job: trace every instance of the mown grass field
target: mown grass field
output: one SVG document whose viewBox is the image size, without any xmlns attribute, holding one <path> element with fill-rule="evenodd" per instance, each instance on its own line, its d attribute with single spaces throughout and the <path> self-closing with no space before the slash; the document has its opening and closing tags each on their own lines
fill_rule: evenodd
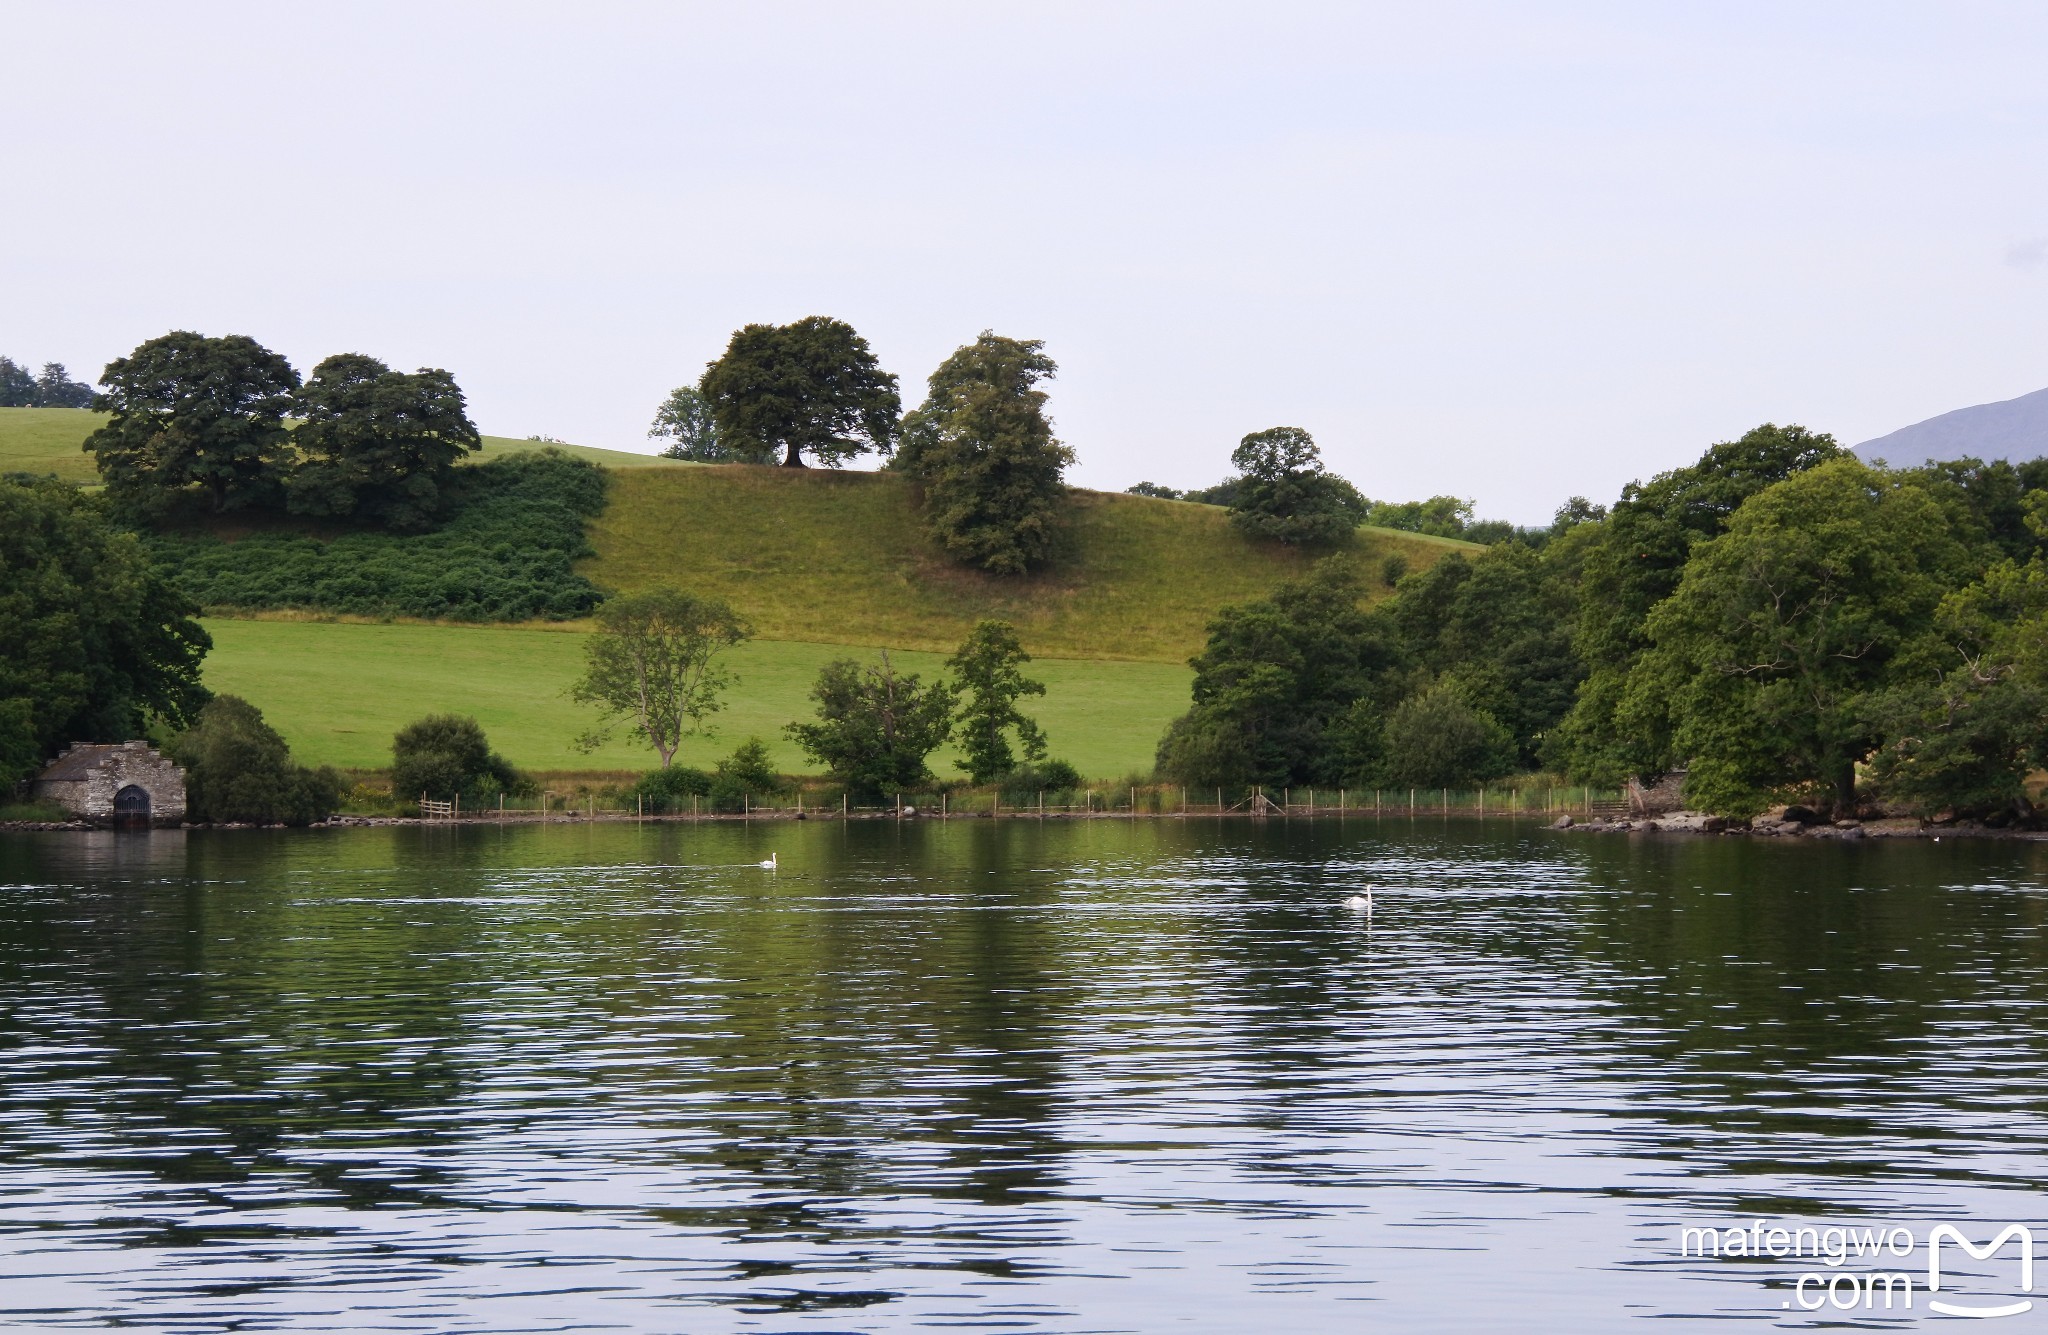
<svg viewBox="0 0 2048 1335">
<path fill-rule="evenodd" d="M 204 666 L 210 688 L 247 697 L 283 733 L 302 762 L 372 769 L 389 765 L 389 740 L 398 727 L 428 712 L 453 712 L 477 716 L 498 750 L 520 767 L 539 770 L 647 769 L 654 765 L 653 752 L 622 739 L 595 753 L 581 753 L 570 744 L 595 721 L 594 712 L 567 699 L 563 692 L 580 671 L 583 633 L 561 629 L 213 619 L 205 622 L 216 643 Z M 1156 743 L 1168 722 L 1186 708 L 1191 674 L 1183 665 L 1041 659 L 1029 670 L 1049 688 L 1046 696 L 1025 703 L 1048 731 L 1052 751 L 1091 777 L 1113 778 L 1150 767 Z M 872 661 L 876 653 L 821 644 L 757 641 L 741 646 L 730 660 L 740 680 L 717 719 L 718 739 L 686 742 L 682 763 L 705 766 L 749 736 L 761 736 L 784 772 L 803 773 L 813 768 L 781 734 L 784 724 L 813 716 L 809 690 L 824 662 L 845 655 Z M 940 654 L 891 651 L 897 668 L 930 676 L 942 666 Z M 950 753 L 934 769 L 953 775 Z"/>
<path fill-rule="evenodd" d="M 1243 539 L 1218 507 L 1099 492 L 1074 492 L 1064 550 L 1049 571 L 1026 579 L 997 578 L 961 569 L 938 557 L 920 532 L 913 485 L 897 474 L 720 466 L 617 473 L 609 505 L 590 530 L 597 557 L 578 568 L 600 586 L 629 591 L 665 581 L 730 600 L 767 639 L 951 650 L 978 618 L 999 617 L 1013 622 L 1034 652 L 1081 658 L 1183 662 L 1204 643 L 1206 625 L 1219 607 L 1262 597 L 1277 581 L 1306 572 L 1312 556 Z M 1412 570 L 1424 568 L 1450 550 L 1478 550 L 1470 544 L 1378 529 L 1361 529 L 1343 558 L 1356 564 L 1377 597 L 1383 558 L 1399 552 Z"/>
</svg>

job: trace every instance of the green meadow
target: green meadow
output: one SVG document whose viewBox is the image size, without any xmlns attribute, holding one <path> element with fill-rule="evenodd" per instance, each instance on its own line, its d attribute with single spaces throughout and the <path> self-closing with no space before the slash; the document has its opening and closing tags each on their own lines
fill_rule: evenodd
<svg viewBox="0 0 2048 1335">
<path fill-rule="evenodd" d="M 938 557 L 922 534 L 915 486 L 896 473 L 689 464 L 615 451 L 560 446 L 612 470 L 608 506 L 588 529 L 594 554 L 576 568 L 603 589 L 625 592 L 665 582 L 730 601 L 752 624 L 758 638 L 734 655 L 741 682 L 718 720 L 719 738 L 687 745 L 685 761 L 699 765 L 758 735 L 790 773 L 806 765 L 781 728 L 812 713 L 807 695 L 821 664 L 838 655 L 872 658 L 885 645 L 906 670 L 932 674 L 978 619 L 995 616 L 1014 622 L 1050 695 L 1034 702 L 1057 755 L 1095 779 L 1149 770 L 1160 733 L 1188 705 L 1188 658 L 1201 648 L 1217 609 L 1258 598 L 1311 565 L 1311 555 L 1244 539 L 1219 507 L 1110 493 L 1073 491 L 1063 549 L 1047 571 L 1008 580 L 964 570 Z M 621 740 L 588 755 L 570 745 L 594 720 L 563 694 L 580 669 L 579 627 L 340 622 L 319 612 L 236 619 L 231 609 L 211 609 L 216 648 L 205 664 L 209 686 L 248 697 L 282 730 L 305 762 L 380 769 L 394 729 L 429 711 L 474 713 L 513 762 L 536 771 L 645 769 L 652 755 Z M 0 409 L 0 471 L 33 471 L 89 483 L 96 475 L 80 444 L 102 418 L 81 409 Z M 1398 555 L 1412 571 L 1472 544 L 1364 527 L 1338 556 L 1358 568 L 1369 599 L 1385 597 L 1385 558 Z M 487 436 L 483 456 L 541 448 L 551 443 Z M 231 542 L 251 525 L 234 520 L 218 535 Z"/>
<path fill-rule="evenodd" d="M 576 751 L 571 743 L 595 722 L 594 712 L 569 700 L 564 691 L 580 672 L 583 633 L 567 629 L 211 619 L 205 623 L 216 644 L 204 667 L 208 687 L 244 696 L 259 706 L 304 763 L 368 769 L 388 766 L 390 739 L 398 727 L 428 712 L 457 712 L 478 717 L 498 750 L 520 767 L 538 770 L 642 770 L 654 765 L 653 752 L 622 737 L 594 754 Z M 1097 662 L 1047 658 L 1031 664 L 1030 673 L 1047 684 L 1047 696 L 1024 702 L 1048 731 L 1052 751 L 1091 777 L 1112 778 L 1151 767 L 1154 747 L 1168 722 L 1186 708 L 1191 674 L 1184 666 L 1141 662 Z M 839 656 L 873 660 L 879 651 L 809 643 L 753 641 L 734 651 L 729 660 L 739 679 L 714 722 L 718 737 L 686 742 L 681 763 L 704 766 L 751 735 L 764 739 L 784 772 L 803 773 L 813 768 L 781 732 L 784 724 L 811 716 L 810 689 L 822 664 Z M 891 650 L 895 667 L 928 675 L 942 668 L 941 654 Z M 934 758 L 934 771 L 955 775 L 950 752 Z"/>
<path fill-rule="evenodd" d="M 955 566 L 936 555 L 922 534 L 914 485 L 894 474 L 726 465 L 617 471 L 607 508 L 589 528 L 597 556 L 577 569 L 600 586 L 628 591 L 667 581 L 731 601 L 767 639 L 951 650 L 978 618 L 1011 620 L 1033 651 L 1066 657 L 1182 663 L 1204 644 L 1207 623 L 1221 606 L 1262 598 L 1278 581 L 1306 573 L 1312 555 L 1244 539 L 1221 507 L 1094 491 L 1072 492 L 1063 552 L 1047 571 L 1022 579 L 991 576 Z M 1399 553 L 1412 571 L 1473 544 L 1363 527 L 1340 557 L 1357 565 L 1373 598 L 1386 594 L 1380 575 L 1385 557 Z"/>
</svg>

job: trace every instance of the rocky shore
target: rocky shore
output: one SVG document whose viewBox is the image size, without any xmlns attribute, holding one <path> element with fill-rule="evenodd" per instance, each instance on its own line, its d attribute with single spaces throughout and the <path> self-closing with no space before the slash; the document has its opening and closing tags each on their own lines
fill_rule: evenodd
<svg viewBox="0 0 2048 1335">
<path fill-rule="evenodd" d="M 1550 824 L 1551 829 L 1597 833 L 1658 832 L 1836 840 L 1940 838 L 1944 836 L 1994 837 L 2040 839 L 2048 838 L 2043 832 L 2012 828 L 1995 828 L 1973 820 L 1930 821 L 1917 817 L 1886 817 L 1829 821 L 1802 807 L 1780 808 L 1747 821 L 1733 820 L 1700 812 L 1678 811 L 1642 817 L 1609 819 L 1562 816 Z"/>
</svg>

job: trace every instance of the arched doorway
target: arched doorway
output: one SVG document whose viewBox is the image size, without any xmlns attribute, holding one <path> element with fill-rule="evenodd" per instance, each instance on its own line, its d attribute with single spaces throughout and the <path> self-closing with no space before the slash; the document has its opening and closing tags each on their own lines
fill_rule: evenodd
<svg viewBox="0 0 2048 1335">
<path fill-rule="evenodd" d="M 118 790 L 114 798 L 114 828 L 125 830 L 148 830 L 151 824 L 151 798 L 147 790 L 132 784 Z"/>
</svg>

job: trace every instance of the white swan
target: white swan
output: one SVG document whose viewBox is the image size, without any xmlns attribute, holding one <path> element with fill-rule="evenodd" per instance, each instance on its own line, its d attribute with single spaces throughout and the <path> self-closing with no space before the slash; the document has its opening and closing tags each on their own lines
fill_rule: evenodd
<svg viewBox="0 0 2048 1335">
<path fill-rule="evenodd" d="M 1355 894 L 1344 900 L 1344 906 L 1352 911 L 1369 913 L 1373 910 L 1372 886 L 1368 884 L 1363 895 Z"/>
<path fill-rule="evenodd" d="M 771 853 L 769 858 L 756 864 L 762 869 L 773 871 L 778 869 L 777 853 Z"/>
</svg>

